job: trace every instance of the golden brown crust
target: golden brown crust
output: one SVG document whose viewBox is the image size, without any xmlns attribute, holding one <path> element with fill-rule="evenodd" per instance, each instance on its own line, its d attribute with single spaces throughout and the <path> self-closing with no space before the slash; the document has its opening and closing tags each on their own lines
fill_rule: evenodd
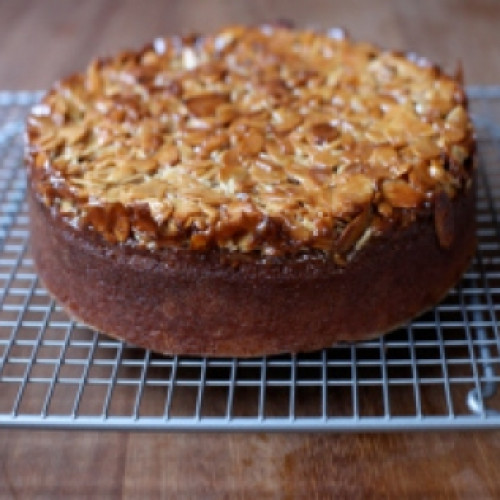
<svg viewBox="0 0 500 500">
<path fill-rule="evenodd" d="M 351 257 L 366 242 L 388 228 L 405 227 L 423 213 L 433 213 L 436 197 L 441 205 L 445 197 L 451 200 L 471 182 L 474 143 L 462 85 L 426 62 L 324 34 L 268 26 L 253 28 L 234 26 L 211 36 L 161 39 L 141 51 L 123 53 L 110 59 L 93 62 L 84 74 L 75 75 L 57 84 L 28 119 L 28 161 L 33 185 L 43 203 L 55 209 L 73 226 L 91 228 L 109 241 L 154 248 L 176 245 L 204 252 L 214 248 L 264 255 L 298 254 L 315 249 L 330 255 L 339 263 Z M 446 245 L 448 237 L 441 231 L 440 241 Z"/>
<path fill-rule="evenodd" d="M 41 278 L 48 289 L 77 318 L 104 332 L 135 344 L 165 353 L 219 356 L 248 356 L 314 350 L 342 340 L 353 341 L 368 338 L 387 331 L 437 303 L 458 280 L 471 259 L 475 249 L 474 189 L 451 202 L 449 216 L 456 220 L 453 242 L 445 249 L 438 244 L 433 217 L 428 216 L 402 229 L 389 231 L 361 249 L 344 268 L 324 256 L 273 258 L 262 261 L 234 260 L 233 254 L 218 251 L 202 253 L 176 248 L 166 248 L 153 252 L 144 249 L 110 243 L 94 232 L 73 229 L 46 207 L 29 189 L 33 256 Z"/>
</svg>

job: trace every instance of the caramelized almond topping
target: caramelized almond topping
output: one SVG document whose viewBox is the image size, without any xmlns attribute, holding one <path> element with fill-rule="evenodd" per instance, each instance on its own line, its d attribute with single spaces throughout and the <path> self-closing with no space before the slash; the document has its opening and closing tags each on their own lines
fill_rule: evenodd
<svg viewBox="0 0 500 500">
<path fill-rule="evenodd" d="M 474 137 L 462 83 L 431 66 L 372 46 L 316 32 L 269 25 L 261 27 L 232 26 L 208 37 L 192 36 L 160 39 L 139 52 L 123 52 L 116 57 L 92 62 L 86 72 L 58 83 L 33 110 L 27 122 L 28 160 L 32 182 L 44 203 L 58 210 L 63 218 L 79 220 L 111 242 L 143 246 L 182 245 L 200 252 L 212 247 L 264 256 L 320 251 L 342 266 L 370 238 L 397 224 L 404 225 L 422 213 L 433 214 L 437 236 L 442 247 L 451 246 L 454 237 L 453 198 L 470 186 L 473 173 Z"/>
</svg>

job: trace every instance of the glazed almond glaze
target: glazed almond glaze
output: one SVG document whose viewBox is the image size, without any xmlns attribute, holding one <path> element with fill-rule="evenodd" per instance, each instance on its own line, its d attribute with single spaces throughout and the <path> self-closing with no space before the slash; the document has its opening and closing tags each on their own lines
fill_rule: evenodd
<svg viewBox="0 0 500 500">
<path fill-rule="evenodd" d="M 318 253 L 343 265 L 372 239 L 432 214 L 441 247 L 451 246 L 454 230 L 448 216 L 455 198 L 472 187 L 474 140 L 462 84 L 422 59 L 388 51 L 333 35 L 268 26 L 252 27 L 233 26 L 212 35 L 162 38 L 138 52 L 124 52 L 112 58 L 93 61 L 84 73 L 77 74 L 56 84 L 29 116 L 27 127 L 27 155 L 31 183 L 38 200 L 73 228 L 88 229 L 102 235 L 107 242 L 153 250 L 175 246 L 201 252 L 220 250 L 263 257 Z"/>
</svg>

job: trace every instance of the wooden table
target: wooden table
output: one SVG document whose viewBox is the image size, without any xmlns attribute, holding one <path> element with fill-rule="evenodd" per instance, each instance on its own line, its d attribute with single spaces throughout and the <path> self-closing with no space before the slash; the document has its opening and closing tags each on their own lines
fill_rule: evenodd
<svg viewBox="0 0 500 500">
<path fill-rule="evenodd" d="M 452 498 L 500 498 L 500 481 L 496 466 L 500 463 L 500 434 L 496 432 L 403 433 L 385 434 L 216 434 L 81 432 L 17 430 L 1 430 L 0 435 L 0 498 L 44 497 L 124 498 L 303 498 L 431 497 Z M 388 47 L 419 52 L 453 70 L 458 60 L 463 62 L 467 82 L 473 84 L 500 84 L 500 29 L 500 3 L 494 0 L 462 1 L 313 1 L 260 0 L 256 1 L 140 1 L 107 2 L 103 0 L 73 1 L 3 0 L 0 6 L 0 90 L 44 89 L 55 79 L 84 65 L 93 55 L 110 53 L 120 48 L 137 47 L 158 35 L 184 31 L 206 31 L 231 22 L 253 23 L 288 17 L 298 25 L 323 28 L 336 25 L 346 27 L 354 37 L 367 39 Z"/>
</svg>

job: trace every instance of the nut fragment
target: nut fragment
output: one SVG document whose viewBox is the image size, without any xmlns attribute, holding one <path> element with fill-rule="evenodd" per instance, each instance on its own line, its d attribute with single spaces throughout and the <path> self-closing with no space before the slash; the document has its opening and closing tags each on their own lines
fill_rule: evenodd
<svg viewBox="0 0 500 500">
<path fill-rule="evenodd" d="M 176 146 L 172 144 L 168 144 L 163 146 L 160 150 L 158 150 L 155 156 L 161 166 L 167 165 L 171 166 L 177 163 L 179 159 L 179 152 Z"/>
<path fill-rule="evenodd" d="M 430 174 L 430 166 L 426 164 L 421 164 L 414 167 L 411 171 L 408 177 L 411 185 L 419 191 L 423 192 L 430 189 L 434 186 L 435 182 L 435 178 Z"/>
<path fill-rule="evenodd" d="M 221 133 L 219 134 L 213 135 L 204 140 L 200 147 L 200 155 L 202 158 L 206 158 L 213 152 L 217 150 L 221 150 L 229 146 L 229 138 L 226 133 Z"/>
<path fill-rule="evenodd" d="M 259 159 L 250 167 L 249 171 L 252 178 L 255 182 L 264 185 L 266 191 L 269 190 L 265 187 L 275 184 L 278 184 L 282 182 L 286 179 L 286 175 L 282 166 L 269 160 Z M 262 193 L 260 195 L 262 198 Z"/>
<path fill-rule="evenodd" d="M 207 93 L 189 97 L 185 102 L 189 112 L 195 116 L 200 118 L 214 116 L 218 107 L 228 102 L 229 98 L 228 94 L 212 93 Z"/>
<path fill-rule="evenodd" d="M 314 141 L 317 144 L 322 144 L 331 142 L 339 137 L 340 134 L 337 128 L 333 126 L 328 123 L 322 122 L 324 123 L 317 123 L 312 126 L 310 130 Z"/>
<path fill-rule="evenodd" d="M 87 223 L 101 233 L 107 233 L 107 221 L 106 212 L 104 207 L 96 206 L 89 206 L 87 210 L 85 218 Z"/>
<path fill-rule="evenodd" d="M 240 136 L 237 140 L 237 149 L 240 155 L 245 157 L 249 157 L 256 156 L 262 149 L 265 143 L 265 139 L 263 133 L 258 130 L 251 128 Z"/>
<path fill-rule="evenodd" d="M 460 105 L 452 109 L 447 116 L 446 121 L 446 125 L 454 127 L 464 128 L 467 126 L 468 120 L 467 114 L 464 108 Z"/>
<path fill-rule="evenodd" d="M 440 244 L 445 249 L 450 247 L 453 243 L 455 236 L 455 226 L 454 213 L 452 203 L 445 191 L 440 191 L 436 194 L 435 201 L 435 207 L 434 214 L 436 234 Z"/>
<path fill-rule="evenodd" d="M 301 115 L 287 108 L 281 108 L 277 109 L 273 114 L 273 127 L 277 135 L 287 133 L 294 129 L 301 123 L 303 119 Z"/>
<path fill-rule="evenodd" d="M 289 138 L 278 137 L 276 138 L 271 138 L 267 139 L 265 145 L 266 151 L 274 160 L 279 161 L 284 157 L 294 155 L 294 149 L 290 142 Z"/>
<path fill-rule="evenodd" d="M 114 236 L 118 242 L 123 242 L 127 240 L 129 236 L 130 232 L 130 220 L 126 210 L 121 204 L 117 203 L 112 205 L 107 214 L 108 222 Z"/>
<path fill-rule="evenodd" d="M 353 212 L 358 212 L 360 208 L 366 207 L 372 200 L 374 193 L 374 188 L 372 180 L 363 174 L 354 174 L 342 180 L 344 181 L 338 184 L 333 187 L 331 205 L 333 212 L 344 216 Z"/>
<path fill-rule="evenodd" d="M 383 183 L 383 194 L 385 198 L 393 207 L 400 208 L 415 208 L 423 201 L 423 194 L 415 189 L 406 182 L 402 180 L 388 180 Z"/>
<path fill-rule="evenodd" d="M 361 237 L 370 224 L 371 218 L 371 211 L 370 207 L 366 207 L 362 212 L 351 220 L 344 229 L 341 234 L 335 245 L 335 249 L 339 254 L 344 255 L 348 253 L 354 246 Z"/>
<path fill-rule="evenodd" d="M 158 167 L 157 161 L 153 158 L 145 158 L 141 159 L 131 160 L 125 164 L 125 167 L 131 168 L 136 173 L 150 174 L 154 172 Z"/>
<path fill-rule="evenodd" d="M 398 154 L 395 148 L 388 146 L 381 145 L 373 149 L 368 159 L 369 163 L 374 166 L 378 166 L 387 167 L 397 164 L 399 159 Z"/>
<path fill-rule="evenodd" d="M 228 169 L 235 168 L 240 165 L 240 163 L 239 156 L 237 151 L 233 149 L 231 149 L 222 154 L 221 159 L 222 165 Z"/>
</svg>

